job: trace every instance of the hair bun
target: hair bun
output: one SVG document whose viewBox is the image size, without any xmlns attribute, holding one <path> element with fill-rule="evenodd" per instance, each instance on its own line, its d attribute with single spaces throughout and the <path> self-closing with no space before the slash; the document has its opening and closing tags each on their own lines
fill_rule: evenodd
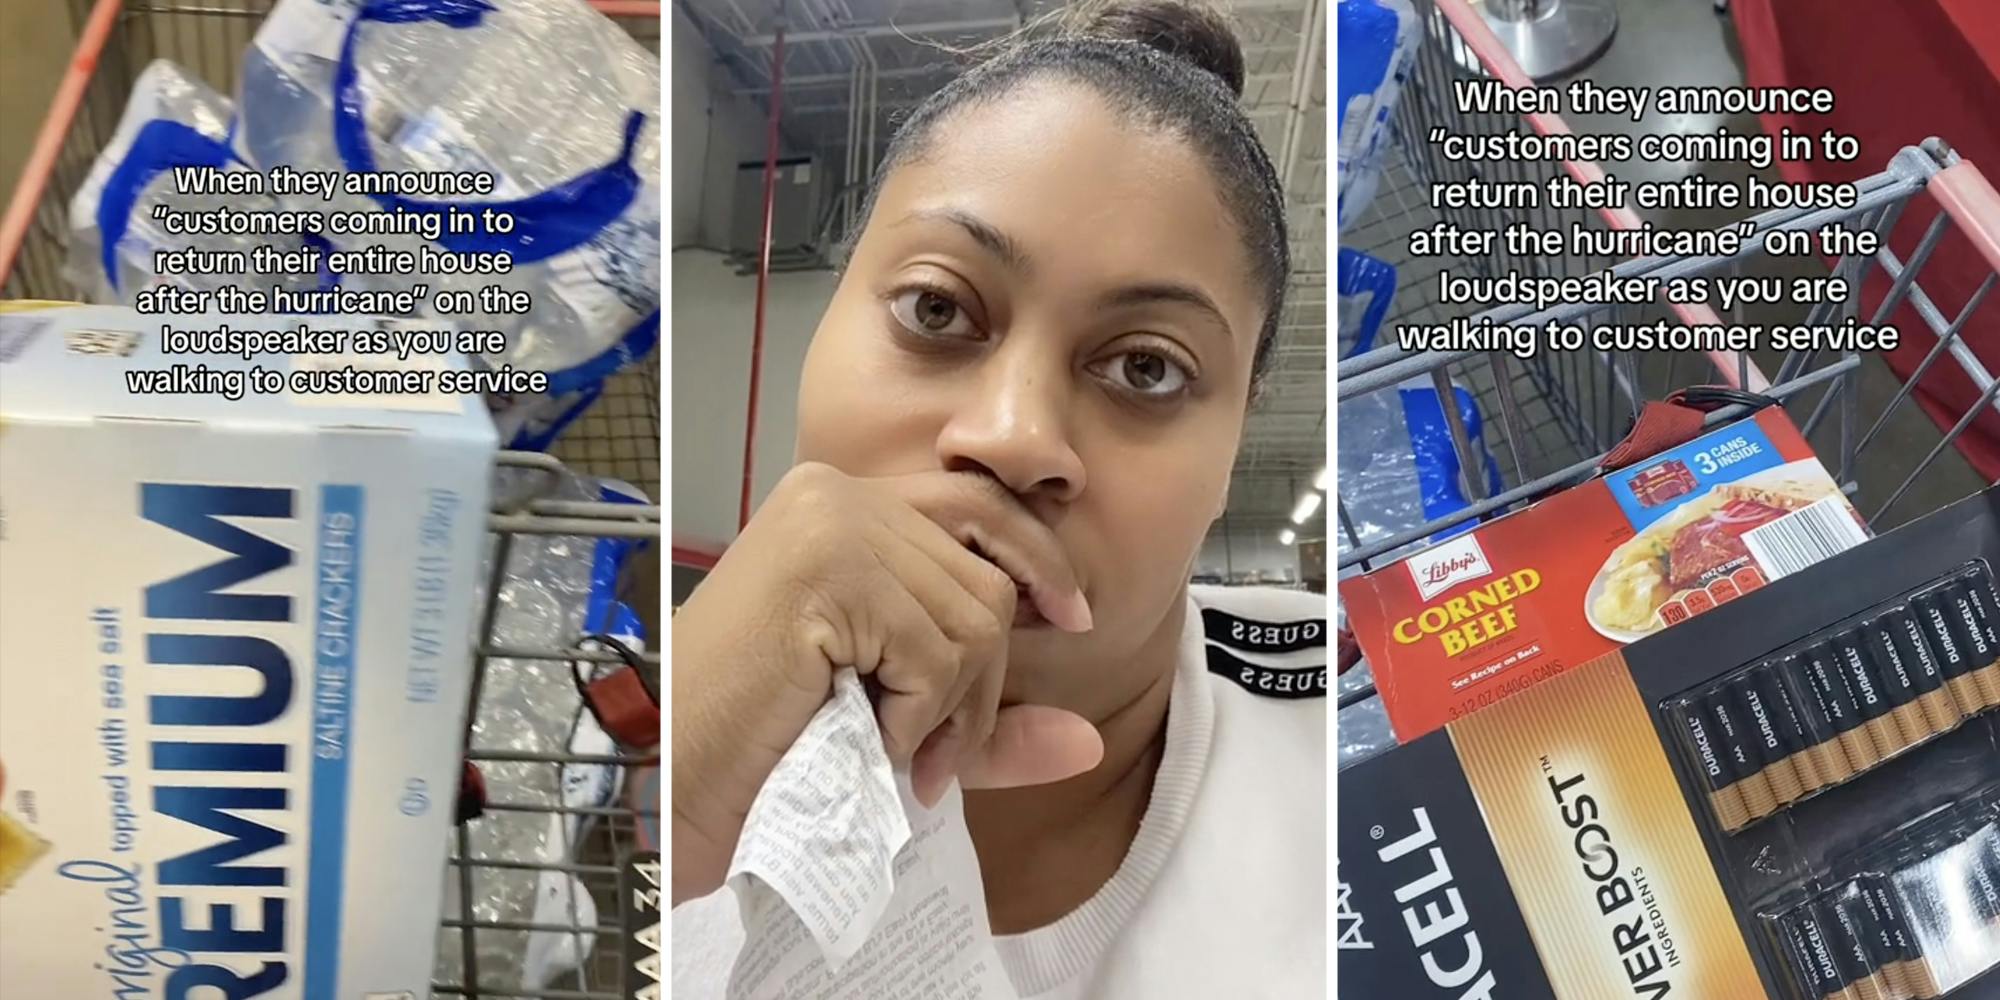
<svg viewBox="0 0 2000 1000">
<path fill-rule="evenodd" d="M 1216 76 L 1239 99 L 1243 94 L 1245 79 L 1244 57 L 1239 41 L 1224 16 L 1211 7 L 1177 0 L 1111 0 L 1082 9 L 1075 32 L 1086 37 L 1137 42 L 1189 63 Z"/>
</svg>

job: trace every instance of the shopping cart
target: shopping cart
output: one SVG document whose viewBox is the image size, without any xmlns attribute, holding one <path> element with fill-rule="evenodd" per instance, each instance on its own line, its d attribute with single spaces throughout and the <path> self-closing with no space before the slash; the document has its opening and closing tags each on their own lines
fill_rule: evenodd
<svg viewBox="0 0 2000 1000">
<path fill-rule="evenodd" d="M 1421 548 L 1448 528 L 1505 514 L 1542 495 L 1586 479 L 1629 430 L 1645 402 L 1693 384 L 1719 384 L 1765 394 L 1786 408 L 1878 532 L 1921 514 L 1913 488 L 1962 497 L 1981 484 L 1952 446 L 2000 394 L 1998 382 L 1959 336 L 1993 290 L 2000 267 L 2000 198 L 1972 164 L 1960 161 L 1939 139 L 1897 153 L 1883 172 L 1859 182 L 1859 203 L 1851 209 L 1767 212 L 1754 218 L 1758 230 L 1816 230 L 1829 224 L 1877 232 L 1884 243 L 1875 255 L 1845 255 L 1831 264 L 1853 292 L 1844 300 L 1811 306 L 1780 304 L 1732 321 L 1827 323 L 1852 318 L 1879 325 L 1908 307 L 1923 323 L 1901 327 L 1905 338 L 1933 344 L 1909 382 L 1885 391 L 1883 379 L 1863 379 L 1881 360 L 1853 352 L 1734 354 L 1539 353 L 1527 362 L 1508 352 L 1402 352 L 1393 339 L 1338 363 L 1337 396 L 1343 404 L 1418 381 L 1450 400 L 1459 386 L 1476 396 L 1485 424 L 1484 447 L 1473 440 L 1458 406 L 1443 406 L 1465 504 L 1446 515 L 1400 525 L 1365 524 L 1337 497 L 1339 573 L 1350 576 Z M 1474 311 L 1438 301 L 1436 275 L 1440 270 L 1489 275 L 1574 276 L 1613 266 L 1620 275 L 1661 277 L 1797 273 L 1801 262 L 1772 259 L 1752 240 L 1734 257 L 1656 257 L 1624 261 L 1578 256 L 1514 256 L 1503 251 L 1485 259 L 1412 258 L 1405 249 L 1410 234 L 1442 221 L 1487 231 L 1522 221 L 1547 230 L 1577 224 L 1628 229 L 1640 224 L 1630 211 L 1536 209 L 1519 211 L 1432 210 L 1429 184 L 1466 178 L 1474 167 L 1438 157 L 1424 138 L 1438 125 L 1462 134 L 1570 131 L 1560 117 L 1463 113 L 1452 100 L 1451 81 L 1482 74 L 1517 88 L 1531 83 L 1467 0 L 1415 0 L 1425 38 L 1397 108 L 1392 161 L 1368 213 L 1344 228 L 1341 244 L 1398 266 L 1399 292 L 1380 329 L 1403 323 L 1438 324 Z M 1648 306 L 1559 305 L 1544 310 L 1508 305 L 1483 313 L 1498 324 L 1649 322 L 1672 314 L 1689 325 L 1719 322 L 1710 307 L 1660 304 Z M 1955 365 L 1981 390 L 1977 402 L 1942 434 L 1912 403 L 1914 387 L 1939 365 Z M 1947 240 L 1968 240 L 1987 265 L 1983 280 L 1967 295 L 1947 297 L 1923 281 L 1925 264 Z M 1484 163 L 1477 168 L 1488 181 L 1538 181 L 1561 169 L 1586 184 L 1605 176 L 1595 163 Z M 1909 209 L 1927 202 L 1940 209 L 1912 247 L 1892 248 L 1890 234 Z M 1730 406 L 1708 415 L 1710 425 L 1743 415 L 1745 406 Z M 1878 302 L 1864 303 L 1863 289 L 1869 279 L 1886 288 Z M 1368 697 L 1365 687 L 1340 698 L 1344 706 Z M 1930 439 L 1926 446 L 1909 447 L 1911 436 Z"/>
<path fill-rule="evenodd" d="M 457 942 L 456 978 L 433 983 L 433 994 L 488 1000 L 622 1000 L 650 981 L 635 967 L 651 950 L 631 940 L 619 919 L 635 855 L 659 849 L 641 831 L 658 825 L 657 782 L 646 795 L 644 776 L 657 776 L 657 758 L 630 754 L 537 753 L 474 748 L 468 729 L 467 760 L 491 773 L 521 773 L 521 767 L 576 768 L 607 765 L 623 769 L 626 792 L 608 805 L 571 806 L 494 783 L 487 788 L 484 815 L 457 828 L 445 878 L 456 887 L 456 906 L 440 921 L 445 940 Z M 68 0 L 79 43 L 17 187 L 0 219 L 0 298 L 66 301 L 79 297 L 59 271 L 67 255 L 67 204 L 111 134 L 138 74 L 154 58 L 171 58 L 226 94 L 235 92 L 240 56 L 275 0 Z M 598 537 L 657 542 L 661 534 L 659 506 L 556 498 L 555 489 L 571 469 L 632 484 L 651 498 L 660 495 L 659 369 L 657 352 L 646 363 L 613 378 L 593 407 L 569 428 L 551 455 L 502 452 L 495 472 L 526 483 L 491 513 L 491 575 L 484 583 L 471 705 L 497 672 L 539 662 L 576 670 L 588 663 L 624 662 L 616 652 L 558 644 L 529 648 L 504 646 L 495 630 L 510 555 L 526 538 L 574 537 L 585 552 Z M 531 922 L 478 919 L 474 883 L 481 873 L 506 871 L 571 875 L 587 892 L 599 917 L 586 920 L 573 896 L 559 919 Z M 562 845 L 562 861 L 482 854 L 472 846 L 481 825 L 498 816 L 523 813 L 577 815 L 578 843 Z M 475 943 L 482 932 L 517 932 L 573 941 L 578 966 L 544 988 L 481 962 Z M 592 6 L 613 17 L 650 50 L 659 52 L 660 4 L 643 0 L 593 0 Z M 661 657 L 651 652 L 638 657 L 640 671 L 658 691 Z M 659 635 L 657 607 L 636 608 L 650 634 Z"/>
</svg>

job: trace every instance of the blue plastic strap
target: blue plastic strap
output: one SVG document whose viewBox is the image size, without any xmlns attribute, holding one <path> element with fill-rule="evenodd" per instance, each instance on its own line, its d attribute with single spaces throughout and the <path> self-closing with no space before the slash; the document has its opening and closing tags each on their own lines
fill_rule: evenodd
<svg viewBox="0 0 2000 1000">
<path fill-rule="evenodd" d="M 630 555 L 645 545 L 642 539 L 603 537 L 597 540 L 594 547 L 585 618 L 589 632 L 637 640 L 645 639 L 643 626 L 631 608 L 615 596 L 618 580 Z M 640 498 L 600 483 L 598 491 L 600 501 L 611 503 L 638 504 L 643 502 Z"/>
<path fill-rule="evenodd" d="M 1372 349 L 1381 324 L 1396 294 L 1398 273 L 1395 266 L 1365 253 L 1349 249 L 1341 249 L 1337 256 L 1337 284 L 1342 308 L 1348 308 L 1346 299 L 1365 294 L 1371 296 L 1363 313 L 1354 347 L 1342 355 L 1343 358 L 1356 356 Z"/>
<path fill-rule="evenodd" d="M 549 374 L 548 397 L 559 399 L 574 394 L 575 398 L 563 411 L 545 426 L 523 428 L 507 446 L 513 450 L 546 451 L 568 426 L 601 396 L 605 380 L 647 356 L 657 346 L 661 315 L 656 308 L 650 315 L 633 326 L 619 342 L 590 360 L 576 366 Z"/>
<path fill-rule="evenodd" d="M 160 173 L 178 166 L 223 168 L 233 159 L 227 141 L 216 140 L 181 122 L 156 118 L 139 129 L 126 156 L 112 172 L 100 194 L 96 218 L 101 240 L 101 264 L 113 290 L 120 290 L 115 254 L 127 230 L 130 216 L 141 192 Z"/>
<path fill-rule="evenodd" d="M 639 178 L 630 162 L 645 121 L 645 113 L 635 110 L 627 116 L 621 150 L 612 162 L 531 196 L 513 201 L 468 203 L 419 201 L 388 193 L 371 196 L 386 210 L 446 217 L 451 209 L 489 209 L 511 215 L 516 226 L 507 234 L 484 232 L 452 234 L 441 217 L 439 244 L 457 253 L 508 252 L 516 263 L 529 263 L 555 256 L 588 242 L 626 210 L 638 192 Z M 378 169 L 366 132 L 363 98 L 353 55 L 359 28 L 365 22 L 397 23 L 437 22 L 459 30 L 475 26 L 496 7 L 487 0 L 376 0 L 363 6 L 347 30 L 336 71 L 333 129 L 336 146 L 346 169 L 355 173 L 374 173 Z"/>
<path fill-rule="evenodd" d="M 1419 489 L 1425 518 L 1434 521 L 1471 505 L 1459 482 L 1462 467 L 1442 401 L 1433 387 L 1400 388 L 1399 392 L 1416 466 Z M 1503 489 L 1497 463 L 1487 449 L 1483 437 L 1483 418 L 1476 398 L 1469 390 L 1453 385 L 1452 391 L 1477 469 L 1468 471 L 1470 479 L 1483 480 L 1486 496 L 1496 495 Z M 1478 526 L 1476 519 L 1433 534 L 1432 541 L 1440 541 Z"/>
</svg>

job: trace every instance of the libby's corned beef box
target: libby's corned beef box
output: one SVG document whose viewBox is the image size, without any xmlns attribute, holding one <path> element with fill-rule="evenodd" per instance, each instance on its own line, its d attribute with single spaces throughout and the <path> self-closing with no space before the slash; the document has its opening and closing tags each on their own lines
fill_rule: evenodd
<svg viewBox="0 0 2000 1000">
<path fill-rule="evenodd" d="M 1867 539 L 1865 523 L 1781 409 L 1771 408 L 1646 460 L 1568 490 L 1340 585 L 1350 625 L 1369 662 L 1398 740 L 1406 743 L 1538 682 L 1697 615 Z"/>
</svg>

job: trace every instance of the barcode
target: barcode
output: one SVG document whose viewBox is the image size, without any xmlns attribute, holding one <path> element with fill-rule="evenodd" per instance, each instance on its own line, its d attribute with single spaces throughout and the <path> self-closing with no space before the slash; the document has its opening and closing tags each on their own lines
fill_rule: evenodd
<svg viewBox="0 0 2000 1000">
<path fill-rule="evenodd" d="M 90 329 L 74 329 L 66 332 L 65 337 L 68 353 L 91 356 L 108 356 L 129 357 L 136 348 L 139 336 L 138 331 Z"/>
<path fill-rule="evenodd" d="M 1822 499 L 1769 523 L 1746 532 L 1743 537 L 1749 553 L 1769 578 L 1775 580 L 1838 554 L 1867 540 L 1867 536 L 1843 497 L 1835 495 Z"/>
</svg>

